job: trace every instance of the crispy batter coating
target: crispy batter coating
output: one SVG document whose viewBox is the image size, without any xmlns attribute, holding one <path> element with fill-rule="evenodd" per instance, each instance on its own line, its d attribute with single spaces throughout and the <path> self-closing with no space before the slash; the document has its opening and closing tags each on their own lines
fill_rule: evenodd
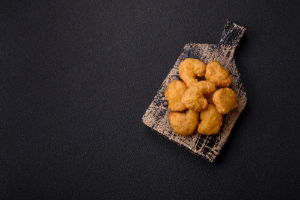
<svg viewBox="0 0 300 200">
<path fill-rule="evenodd" d="M 208 81 L 200 81 L 196 83 L 195 83 L 186 90 L 182 98 L 182 102 L 186 107 L 195 111 L 199 112 L 206 109 L 208 104 L 206 99 L 204 96 L 205 94 L 209 94 L 215 91 L 216 89 L 215 85 L 212 82 Z"/>
<path fill-rule="evenodd" d="M 184 94 L 187 88 L 184 82 L 183 82 L 179 80 L 173 80 L 167 87 L 167 88 L 165 91 L 165 98 L 166 98 L 168 102 L 168 106 L 169 110 L 174 111 L 182 111 L 186 110 L 186 109 L 185 105 L 181 102 L 182 97 Z"/>
<path fill-rule="evenodd" d="M 213 101 L 216 106 L 216 108 L 219 113 L 226 114 L 232 110 L 237 107 L 237 96 L 235 92 L 232 89 L 228 88 L 221 88 L 214 93 L 213 97 Z"/>
<path fill-rule="evenodd" d="M 206 109 L 208 104 L 207 101 L 203 95 L 203 94 L 199 87 L 198 87 L 194 85 L 190 87 L 185 91 L 185 92 L 181 100 L 184 105 L 188 108 L 195 111 L 199 112 Z"/>
<path fill-rule="evenodd" d="M 204 94 L 209 94 L 215 92 L 216 90 L 215 84 L 207 80 L 202 80 L 204 81 L 200 81 L 192 85 L 198 87 L 200 91 Z"/>
<path fill-rule="evenodd" d="M 213 83 L 218 87 L 227 87 L 232 83 L 232 79 L 229 73 L 220 63 L 216 61 L 211 61 L 213 62 L 208 63 L 206 67 L 206 69 L 205 78 Z"/>
<path fill-rule="evenodd" d="M 197 130 L 199 134 L 209 135 L 216 134 L 220 131 L 220 128 L 222 124 L 222 114 L 218 113 L 215 106 L 213 104 L 209 104 L 207 110 L 201 112 L 200 115 L 201 122 L 200 123 Z"/>
<path fill-rule="evenodd" d="M 197 59 L 191 58 L 187 58 L 179 64 L 179 74 L 180 78 L 184 81 L 188 88 L 189 87 L 194 83 L 196 83 L 199 81 L 195 78 L 197 77 L 201 77 L 205 75 L 205 71 L 206 65 L 201 61 Z"/>
<path fill-rule="evenodd" d="M 170 112 L 169 115 L 169 122 L 171 127 L 174 133 L 185 136 L 190 135 L 194 133 L 199 123 L 199 113 L 192 110 L 189 110 L 183 113 L 179 112 Z"/>
</svg>

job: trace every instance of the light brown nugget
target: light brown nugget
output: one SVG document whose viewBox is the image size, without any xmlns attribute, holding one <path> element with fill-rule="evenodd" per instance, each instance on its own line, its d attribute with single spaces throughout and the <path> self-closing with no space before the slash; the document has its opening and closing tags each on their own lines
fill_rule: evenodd
<svg viewBox="0 0 300 200">
<path fill-rule="evenodd" d="M 213 104 L 209 104 L 207 110 L 201 112 L 200 115 L 201 122 L 200 123 L 197 130 L 199 134 L 210 135 L 219 133 L 221 125 L 222 125 L 222 114 L 218 113 L 214 105 Z"/>
<path fill-rule="evenodd" d="M 182 98 L 182 103 L 188 108 L 195 111 L 199 112 L 206 109 L 208 104 L 207 101 L 203 95 L 203 94 L 200 89 L 196 86 L 192 85 L 194 86 L 192 86 L 186 90 Z"/>
<path fill-rule="evenodd" d="M 204 81 L 200 81 L 192 85 L 198 87 L 200 91 L 204 94 L 210 94 L 216 91 L 216 89 L 215 84 L 207 80 L 202 80 Z"/>
<path fill-rule="evenodd" d="M 206 67 L 206 69 L 205 78 L 213 83 L 218 87 L 227 87 L 232 83 L 232 79 L 229 73 L 220 63 L 216 61 L 211 61 L 213 62 L 208 63 Z"/>
<path fill-rule="evenodd" d="M 237 96 L 235 92 L 232 89 L 228 88 L 221 88 L 214 93 L 213 97 L 213 101 L 216 106 L 216 108 L 219 113 L 226 114 L 232 110 L 237 107 Z"/>
<path fill-rule="evenodd" d="M 167 87 L 167 88 L 165 91 L 165 98 L 166 98 L 168 102 L 168 106 L 169 110 L 174 111 L 182 111 L 186 110 L 186 109 L 185 105 L 181 102 L 182 97 L 184 94 L 187 88 L 183 81 L 177 80 L 173 80 Z"/>
<path fill-rule="evenodd" d="M 189 110 L 183 113 L 179 112 L 170 112 L 169 115 L 169 122 L 171 127 L 174 133 L 185 136 L 190 135 L 194 133 L 199 123 L 199 113 L 192 110 Z"/>
<path fill-rule="evenodd" d="M 205 75 L 205 71 L 206 65 L 201 61 L 197 59 L 191 58 L 187 58 L 179 64 L 179 74 L 180 78 L 184 81 L 187 86 L 188 87 L 189 87 L 193 84 L 198 82 L 197 77 L 201 77 Z"/>
</svg>

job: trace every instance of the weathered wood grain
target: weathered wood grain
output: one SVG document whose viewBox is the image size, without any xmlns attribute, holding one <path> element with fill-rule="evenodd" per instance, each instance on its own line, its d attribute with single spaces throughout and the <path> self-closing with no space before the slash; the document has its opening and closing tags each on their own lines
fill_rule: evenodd
<svg viewBox="0 0 300 200">
<path fill-rule="evenodd" d="M 143 123 L 167 138 L 172 141 L 187 148 L 192 152 L 205 158 L 210 162 L 214 162 L 228 138 L 233 127 L 236 121 L 246 104 L 247 98 L 242 83 L 240 79 L 240 75 L 235 64 L 234 57 L 234 51 L 245 31 L 245 27 L 240 26 L 234 23 L 227 21 L 219 43 L 217 44 L 202 44 L 190 43 L 185 45 L 183 51 L 178 58 L 175 64 L 168 74 L 150 105 L 142 118 Z M 238 107 L 233 111 L 226 115 L 225 115 L 222 127 L 219 134 L 211 136 L 207 136 L 196 134 L 189 136 L 179 136 L 172 132 L 168 122 L 168 114 L 167 103 L 164 97 L 164 92 L 168 83 L 175 79 L 179 79 L 178 70 L 178 66 L 181 61 L 188 57 L 197 58 L 207 63 L 213 60 L 219 61 L 223 66 L 229 70 L 233 78 L 233 82 L 231 86 L 237 93 L 238 97 Z"/>
</svg>

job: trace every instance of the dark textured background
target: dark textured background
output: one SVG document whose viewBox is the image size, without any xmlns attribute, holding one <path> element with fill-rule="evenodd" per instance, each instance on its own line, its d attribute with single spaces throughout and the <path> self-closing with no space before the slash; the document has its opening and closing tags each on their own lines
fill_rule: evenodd
<svg viewBox="0 0 300 200">
<path fill-rule="evenodd" d="M 153 1 L 79 1 L 75 0 L 61 1 L 29 1 L 12 0 L 0 2 L 0 199 L 156 199 L 299 199 L 300 159 L 300 107 L 299 26 L 299 3 L 295 1 Z M 237 51 L 236 59 L 248 96 L 248 105 L 238 121 L 217 163 L 211 164 L 168 141 L 144 126 L 141 121 L 142 116 L 169 70 L 182 50 L 184 44 L 189 42 L 218 43 L 226 18 L 246 26 L 248 30 Z"/>
</svg>

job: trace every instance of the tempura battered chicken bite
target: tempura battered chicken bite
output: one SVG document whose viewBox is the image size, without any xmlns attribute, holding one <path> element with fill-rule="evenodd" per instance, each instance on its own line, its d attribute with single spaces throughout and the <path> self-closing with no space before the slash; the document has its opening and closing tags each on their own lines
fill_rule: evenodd
<svg viewBox="0 0 300 200">
<path fill-rule="evenodd" d="M 235 92 L 232 89 L 228 88 L 222 88 L 218 90 L 213 94 L 213 101 L 216 106 L 216 108 L 219 113 L 226 114 L 232 110 L 237 107 L 237 96 Z"/>
<path fill-rule="evenodd" d="M 216 90 L 215 84 L 207 80 L 202 80 L 204 81 L 200 81 L 192 85 L 198 87 L 200 91 L 204 94 L 209 94 L 215 92 Z"/>
<path fill-rule="evenodd" d="M 196 83 L 198 82 L 197 77 L 201 77 L 205 75 L 205 63 L 197 59 L 191 58 L 187 58 L 179 64 L 179 74 L 180 78 L 184 81 L 188 88 L 189 87 L 194 83 Z"/>
<path fill-rule="evenodd" d="M 199 113 L 192 110 L 189 110 L 184 113 L 178 112 L 170 112 L 169 115 L 169 122 L 171 127 L 174 133 L 185 136 L 190 135 L 194 133 L 199 123 Z"/>
<path fill-rule="evenodd" d="M 213 83 L 218 87 L 227 87 L 232 83 L 232 79 L 229 73 L 220 63 L 216 61 L 211 61 L 213 62 L 208 63 L 206 67 L 206 69 L 205 78 Z"/>
<path fill-rule="evenodd" d="M 185 83 L 179 80 L 173 80 L 167 87 L 167 88 L 165 91 L 165 98 L 166 98 L 168 102 L 168 106 L 169 110 L 174 111 L 182 111 L 186 109 L 185 105 L 181 102 L 182 96 L 184 95 L 186 88 L 186 87 Z"/>
<path fill-rule="evenodd" d="M 182 98 L 182 102 L 186 107 L 195 111 L 199 112 L 206 109 L 208 104 L 206 99 L 204 96 L 205 94 L 209 94 L 215 91 L 216 89 L 215 85 L 209 81 L 200 81 L 196 83 L 195 83 L 186 90 Z"/>
<path fill-rule="evenodd" d="M 189 109 L 199 112 L 206 109 L 208 104 L 207 101 L 203 95 L 203 94 L 201 91 L 198 86 L 192 85 L 194 86 L 189 87 L 185 92 L 181 100 L 184 105 Z"/>
<path fill-rule="evenodd" d="M 222 125 L 222 114 L 218 113 L 214 105 L 213 104 L 209 104 L 207 110 L 201 112 L 200 115 L 201 122 L 200 123 L 197 130 L 199 134 L 210 135 L 219 133 L 221 125 Z"/>
</svg>

